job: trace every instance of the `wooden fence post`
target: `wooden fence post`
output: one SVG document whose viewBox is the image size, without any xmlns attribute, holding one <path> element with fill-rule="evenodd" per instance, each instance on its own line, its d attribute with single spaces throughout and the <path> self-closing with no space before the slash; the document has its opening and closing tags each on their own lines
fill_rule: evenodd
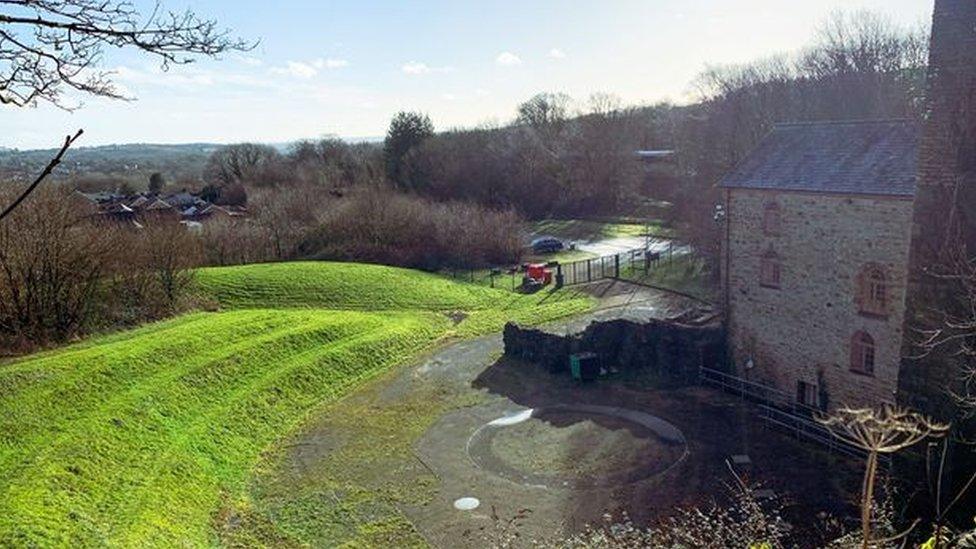
<svg viewBox="0 0 976 549">
<path fill-rule="evenodd" d="M 614 277 L 619 279 L 620 275 L 620 255 L 619 253 L 614 255 L 614 270 L 615 274 Z"/>
</svg>

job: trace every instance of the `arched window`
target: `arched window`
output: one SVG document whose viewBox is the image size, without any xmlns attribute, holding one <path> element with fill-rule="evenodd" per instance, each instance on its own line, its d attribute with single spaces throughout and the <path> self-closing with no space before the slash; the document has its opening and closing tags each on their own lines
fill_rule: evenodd
<svg viewBox="0 0 976 549">
<path fill-rule="evenodd" d="M 770 202 L 765 204 L 763 213 L 762 228 L 765 235 L 775 236 L 781 234 L 782 216 L 781 208 L 777 202 Z"/>
<path fill-rule="evenodd" d="M 762 255 L 760 265 L 760 285 L 773 288 L 779 288 L 781 280 L 781 262 L 779 257 L 774 251 L 770 250 Z"/>
<path fill-rule="evenodd" d="M 857 301 L 860 312 L 876 315 L 885 315 L 887 312 L 887 284 L 884 270 L 880 266 L 874 265 L 869 265 L 862 270 L 858 277 Z"/>
<path fill-rule="evenodd" d="M 864 374 L 873 375 L 875 363 L 875 346 L 873 338 L 866 332 L 860 331 L 853 335 L 851 345 L 851 362 L 850 369 L 852 371 Z"/>
</svg>

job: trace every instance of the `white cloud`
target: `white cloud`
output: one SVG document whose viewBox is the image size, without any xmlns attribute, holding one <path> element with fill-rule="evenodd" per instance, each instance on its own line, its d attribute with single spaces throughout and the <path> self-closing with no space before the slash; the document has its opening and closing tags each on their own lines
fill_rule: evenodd
<svg viewBox="0 0 976 549">
<path fill-rule="evenodd" d="M 484 97 L 490 95 L 490 92 L 487 90 L 482 88 L 478 88 L 474 91 L 477 96 Z"/>
<path fill-rule="evenodd" d="M 565 53 L 561 49 L 557 48 L 551 48 L 548 53 L 548 57 L 554 59 L 561 59 L 565 58 Z"/>
<path fill-rule="evenodd" d="M 503 66 L 514 66 L 521 65 L 522 61 L 520 57 L 510 52 L 506 51 L 499 54 L 496 58 L 496 64 Z"/>
<path fill-rule="evenodd" d="M 202 86 L 213 86 L 217 81 L 217 73 L 208 70 L 191 67 L 182 67 L 178 70 L 164 71 L 154 66 L 148 67 L 146 70 L 124 66 L 118 66 L 111 71 L 113 80 L 123 81 L 137 85 L 144 84 L 148 85 L 191 88 Z"/>
<path fill-rule="evenodd" d="M 415 75 L 419 75 L 433 73 L 444 73 L 454 71 L 453 67 L 448 66 L 438 67 L 433 67 L 421 62 L 411 61 L 401 65 L 401 71 L 406 74 Z"/>
<path fill-rule="evenodd" d="M 317 59 L 313 62 L 313 66 L 319 69 L 325 68 L 328 69 L 336 69 L 345 67 L 349 66 L 349 62 L 345 59 L 333 58 L 328 58 L 326 59 Z"/>
<path fill-rule="evenodd" d="M 260 66 L 264 63 L 262 60 L 255 57 L 249 56 L 237 56 L 237 59 L 242 63 L 251 66 Z"/>
<path fill-rule="evenodd" d="M 449 93 L 445 93 L 441 95 L 441 98 L 447 101 L 454 101 L 457 97 L 453 94 Z"/>
<path fill-rule="evenodd" d="M 314 65 L 303 62 L 293 61 L 288 61 L 285 67 L 276 67 L 272 69 L 272 72 L 276 74 L 289 75 L 303 79 L 308 79 L 313 77 L 318 73 L 318 69 Z"/>
<path fill-rule="evenodd" d="M 287 75 L 302 79 L 310 79 L 317 75 L 321 69 L 336 69 L 349 66 L 349 62 L 345 59 L 333 58 L 319 58 L 307 62 L 301 61 L 288 61 L 284 67 L 275 67 L 271 69 L 272 74 Z"/>
<path fill-rule="evenodd" d="M 411 61 L 401 66 L 401 71 L 407 74 L 411 74 L 415 75 L 431 73 L 430 67 L 424 63 L 416 62 Z"/>
</svg>

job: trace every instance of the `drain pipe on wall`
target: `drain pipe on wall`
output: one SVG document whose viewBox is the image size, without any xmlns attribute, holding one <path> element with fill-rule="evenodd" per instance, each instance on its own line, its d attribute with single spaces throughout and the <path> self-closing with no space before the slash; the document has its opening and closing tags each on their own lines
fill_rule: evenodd
<svg viewBox="0 0 976 549">
<path fill-rule="evenodd" d="M 725 253 L 724 291 L 724 298 L 723 302 L 726 343 L 726 361 L 730 371 L 732 371 L 734 364 L 732 348 L 732 329 L 730 299 L 731 244 L 730 240 L 731 232 L 731 189 L 725 188 L 725 210 L 724 214 L 725 226 L 725 237 L 724 241 Z"/>
</svg>

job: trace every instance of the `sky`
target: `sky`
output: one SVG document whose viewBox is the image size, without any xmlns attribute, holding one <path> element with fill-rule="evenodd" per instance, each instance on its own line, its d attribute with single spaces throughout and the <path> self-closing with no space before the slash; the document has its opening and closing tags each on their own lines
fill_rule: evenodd
<svg viewBox="0 0 976 549">
<path fill-rule="evenodd" d="M 261 41 L 253 51 L 229 54 L 162 71 L 156 61 L 131 51 L 106 50 L 103 65 L 131 102 L 85 97 L 81 108 L 69 113 L 42 103 L 33 109 L 0 105 L 0 146 L 23 149 L 55 147 L 65 134 L 84 127 L 83 145 L 128 143 L 253 142 L 279 143 L 330 135 L 351 138 L 383 136 L 392 114 L 400 110 L 428 112 L 438 130 L 509 122 L 521 102 L 542 91 L 567 93 L 582 105 L 591 93 L 612 93 L 628 104 L 650 104 L 665 100 L 682 103 L 694 100 L 693 79 L 706 66 L 740 62 L 798 49 L 810 41 L 819 23 L 834 10 L 868 9 L 886 14 L 897 24 L 918 25 L 930 20 L 933 0 L 455 0 L 451 1 L 199 0 L 191 5 L 200 16 L 212 17 L 242 38 Z M 163 0 L 165 8 L 183 9 L 187 2 Z"/>
</svg>

